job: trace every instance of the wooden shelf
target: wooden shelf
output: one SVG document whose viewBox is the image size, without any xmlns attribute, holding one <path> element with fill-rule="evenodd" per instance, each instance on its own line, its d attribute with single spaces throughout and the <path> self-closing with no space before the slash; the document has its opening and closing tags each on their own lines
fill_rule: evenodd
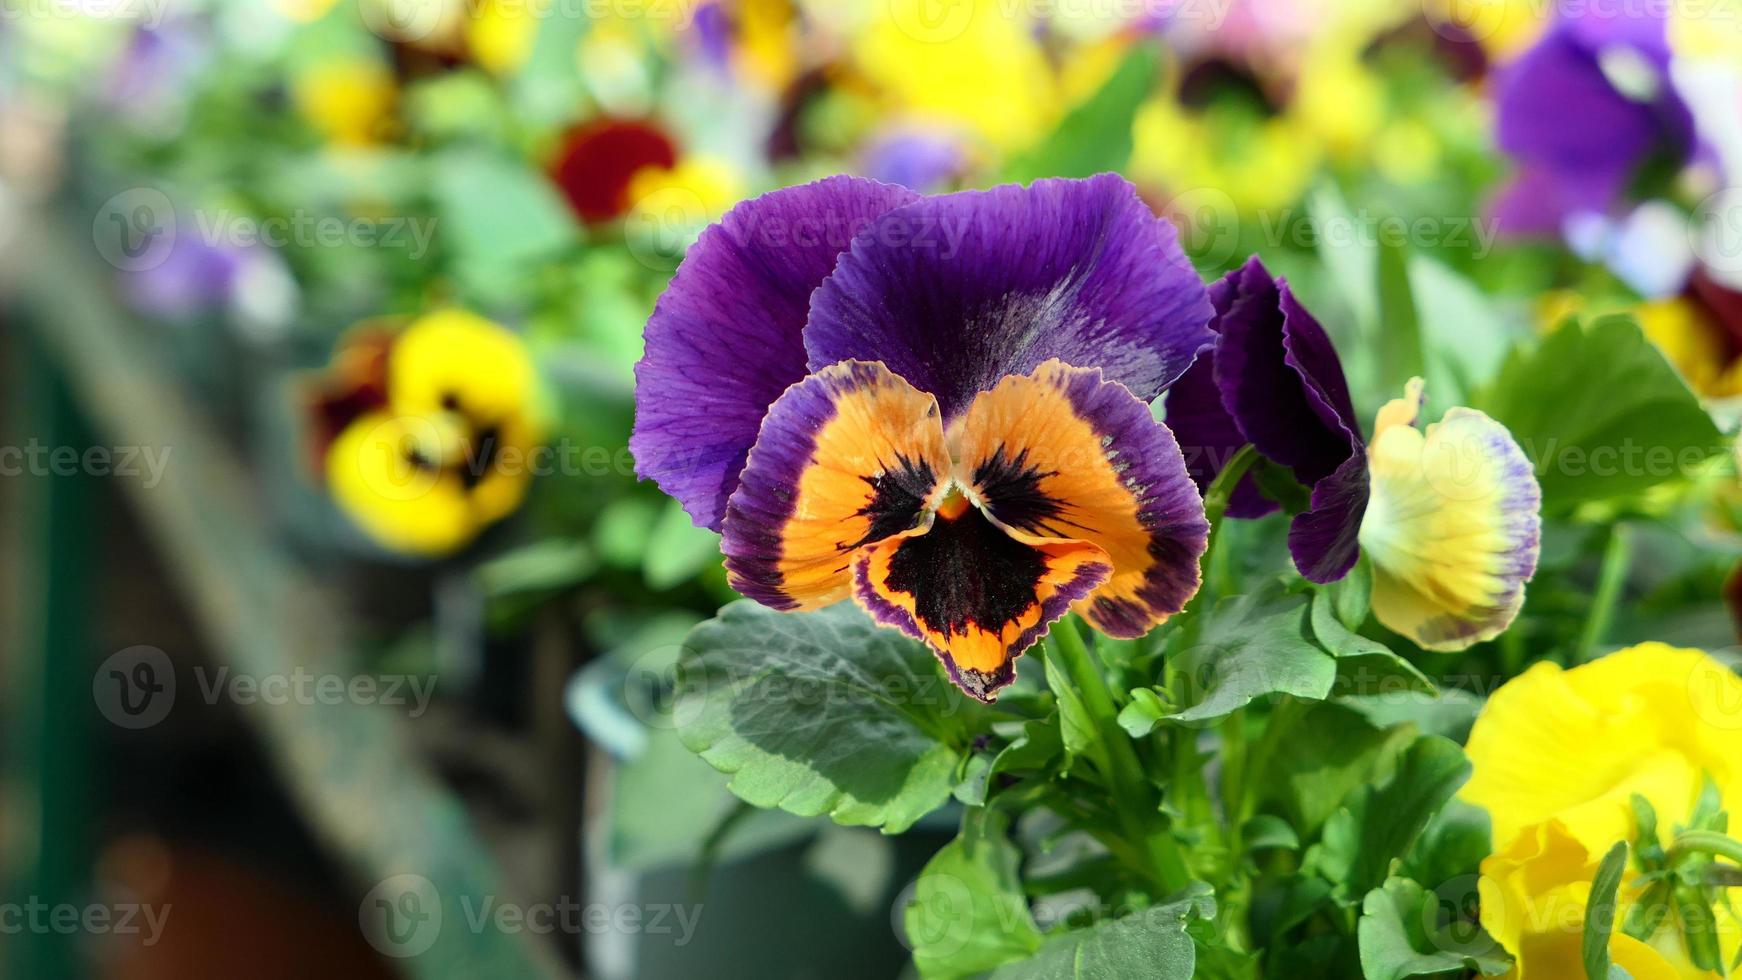
<svg viewBox="0 0 1742 980">
<path fill-rule="evenodd" d="M 164 371 L 145 330 L 111 299 L 112 270 L 98 258 L 78 214 L 27 213 L 0 257 L 13 287 L 6 304 L 53 363 L 31 369 L 54 369 L 98 441 L 109 446 L 170 447 L 169 463 L 156 486 L 120 477 L 215 656 L 237 674 L 349 673 L 355 663 L 344 607 L 289 553 L 264 513 L 247 471 Z M 358 896 L 395 874 L 417 874 L 432 881 L 441 900 L 443 926 L 426 952 L 395 961 L 407 975 L 420 978 L 567 977 L 547 937 L 472 928 L 465 913 L 489 895 L 499 904 L 519 899 L 458 800 L 413 750 L 402 719 L 389 708 L 355 704 L 255 704 L 244 707 L 310 828 L 354 879 Z M 41 648 L 25 654 L 45 658 L 56 651 Z"/>
</svg>

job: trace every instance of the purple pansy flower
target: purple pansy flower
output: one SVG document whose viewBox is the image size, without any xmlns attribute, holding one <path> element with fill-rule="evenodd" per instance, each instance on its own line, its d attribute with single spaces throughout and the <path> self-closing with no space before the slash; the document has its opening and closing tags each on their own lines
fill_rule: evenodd
<svg viewBox="0 0 1742 980">
<path fill-rule="evenodd" d="M 1210 288 L 1217 341 L 1168 394 L 1167 422 L 1189 452 L 1192 476 L 1204 489 L 1240 447 L 1250 442 L 1264 457 L 1290 469 L 1313 492 L 1312 508 L 1296 517 L 1289 536 L 1290 551 L 1302 575 L 1315 582 L 1332 582 L 1345 576 L 1358 557 L 1355 535 L 1367 497 L 1364 445 L 1340 362 L 1325 330 L 1296 299 L 1285 280 L 1273 278 L 1256 256 Z M 1277 510 L 1277 504 L 1261 496 L 1249 476 L 1236 489 L 1226 514 L 1249 519 Z"/>
<path fill-rule="evenodd" d="M 1641 169 L 1656 158 L 1683 165 L 1695 154 L 1694 118 L 1672 84 L 1665 9 L 1649 4 L 1634 10 L 1608 12 L 1582 5 L 1561 10 L 1541 40 L 1500 72 L 1497 83 L 1498 145 L 1518 163 L 1518 172 L 1494 201 L 1494 212 L 1506 232 L 1517 235 L 1560 235 L 1568 218 L 1581 213 L 1612 214 Z"/>
<path fill-rule="evenodd" d="M 1180 609 L 1196 591 L 1207 529 L 1199 496 L 1172 435 L 1146 405 L 1182 374 L 1209 340 L 1212 305 L 1168 226 L 1116 175 L 926 197 L 872 180 L 837 177 L 774 192 L 737 206 L 694 245 L 650 317 L 637 380 L 633 449 L 639 472 L 681 502 L 697 524 L 722 532 L 729 576 L 739 592 L 777 609 L 809 609 L 853 597 L 877 619 L 928 643 L 961 689 L 987 701 L 1014 678 L 1013 659 L 1070 608 L 1110 635 L 1137 636 Z"/>
<path fill-rule="evenodd" d="M 1540 492 L 1530 463 L 1504 427 L 1476 410 L 1455 407 L 1437 424 L 1416 428 L 1424 394 L 1419 379 L 1380 412 L 1371 445 L 1363 439 L 1337 353 L 1324 329 L 1295 298 L 1285 280 L 1272 277 L 1256 256 L 1210 288 L 1218 340 L 1167 394 L 1167 420 L 1187 453 L 1194 481 L 1206 488 L 1241 446 L 1249 443 L 1266 459 L 1286 468 L 1311 491 L 1308 508 L 1293 517 L 1287 542 L 1298 571 L 1311 582 L 1328 583 L 1344 578 L 1364 552 L 1374 567 L 1373 611 L 1381 622 L 1430 649 L 1458 649 L 1498 634 L 1516 615 L 1538 556 Z M 1249 475 L 1230 496 L 1227 517 L 1260 517 L 1279 508 L 1260 493 Z"/>
</svg>

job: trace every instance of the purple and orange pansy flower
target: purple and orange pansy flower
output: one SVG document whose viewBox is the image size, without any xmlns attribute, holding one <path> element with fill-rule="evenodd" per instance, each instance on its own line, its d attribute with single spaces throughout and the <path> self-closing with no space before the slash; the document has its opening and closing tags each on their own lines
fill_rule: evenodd
<svg viewBox="0 0 1742 980">
<path fill-rule="evenodd" d="M 1284 279 L 1273 278 L 1256 257 L 1211 287 L 1216 341 L 1168 393 L 1165 417 L 1182 444 L 1193 447 L 1192 476 L 1207 487 L 1243 444 L 1250 444 L 1266 459 L 1287 469 L 1311 492 L 1308 506 L 1293 517 L 1287 544 L 1301 576 L 1320 584 L 1341 580 L 1366 553 L 1373 571 L 1372 609 L 1380 622 L 1429 649 L 1456 650 L 1500 634 L 1518 613 L 1540 549 L 1540 490 L 1531 462 L 1502 425 L 1475 409 L 1453 407 L 1438 424 L 1416 428 L 1425 393 L 1419 378 L 1378 413 L 1371 444 L 1363 438 L 1338 355 L 1322 326 L 1298 302 Z M 1247 475 L 1230 496 L 1226 516 L 1254 518 L 1279 509 Z"/>
<path fill-rule="evenodd" d="M 1173 436 L 1146 404 L 1180 376 L 1210 339 L 1211 304 L 1169 225 L 1153 215 L 1123 178 L 1106 175 L 927 197 L 873 181 L 841 176 L 774 192 L 737 206 L 694 245 L 648 321 L 631 446 L 640 472 L 681 502 L 697 524 L 722 532 L 729 579 L 741 593 L 779 610 L 812 609 L 852 597 L 876 619 L 928 643 L 959 688 L 985 701 L 1014 679 L 1014 659 L 1070 609 L 1110 636 L 1137 637 L 1180 610 L 1196 591 L 1208 529 L 1202 502 Z"/>
<path fill-rule="evenodd" d="M 1208 530 L 1202 491 L 1246 444 L 1310 488 L 1310 503 L 1293 518 L 1288 544 L 1302 576 L 1322 584 L 1343 578 L 1364 552 L 1374 566 L 1373 608 L 1380 621 L 1431 649 L 1456 649 L 1498 634 L 1516 615 L 1537 559 L 1539 492 L 1529 461 L 1500 424 L 1467 408 L 1419 431 L 1420 383 L 1381 410 L 1371 444 L 1363 437 L 1337 354 L 1322 326 L 1256 258 L 1206 290 L 1179 248 L 1173 227 L 1155 216 L 1121 177 L 1105 175 L 927 197 L 874 181 L 841 176 L 772 193 L 737 206 L 693 246 L 648 321 L 631 446 L 640 473 L 680 501 L 697 524 L 720 532 L 730 581 L 742 594 L 778 610 L 809 610 L 851 598 L 877 620 L 927 643 L 962 690 L 988 702 L 1014 678 L 1014 660 L 1069 610 L 1112 637 L 1139 637 L 1183 608 L 1198 590 Z M 1279 507 L 1248 477 L 1233 489 L 1225 515 L 1258 518 Z M 1148 404 L 1170 389 L 1163 425 Z"/>
</svg>

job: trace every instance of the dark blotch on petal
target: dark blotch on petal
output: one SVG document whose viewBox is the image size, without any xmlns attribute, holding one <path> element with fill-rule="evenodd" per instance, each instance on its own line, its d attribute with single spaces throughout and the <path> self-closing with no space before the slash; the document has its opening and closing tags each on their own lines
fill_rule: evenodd
<svg viewBox="0 0 1742 980">
<path fill-rule="evenodd" d="M 993 632 L 1014 621 L 1034 604 L 1038 585 L 1047 570 L 1043 553 L 1016 540 L 988 520 L 977 508 L 969 507 L 952 521 L 939 516 L 928 533 L 905 540 L 891 559 L 888 587 L 914 596 L 917 617 L 926 628 L 941 634 L 964 635 L 972 624 Z"/>
</svg>

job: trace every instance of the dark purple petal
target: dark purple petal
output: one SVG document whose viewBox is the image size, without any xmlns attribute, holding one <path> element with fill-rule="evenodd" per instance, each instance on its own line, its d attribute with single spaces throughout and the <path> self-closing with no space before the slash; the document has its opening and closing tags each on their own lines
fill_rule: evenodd
<svg viewBox="0 0 1742 980">
<path fill-rule="evenodd" d="M 1180 249 L 1174 227 L 1154 215 L 1123 178 L 1109 174 L 1082 180 L 1054 179 L 933 197 L 883 215 L 864 231 L 815 295 L 804 340 L 813 370 L 846 359 L 880 360 L 915 386 L 937 395 L 947 421 L 964 411 L 974 396 L 1009 375 L 1025 375 L 1052 357 L 1077 367 L 1098 367 L 1147 402 L 1187 369 L 1198 350 L 1212 339 L 1206 324 L 1212 313 L 1204 287 Z"/>
<path fill-rule="evenodd" d="M 852 177 L 836 177 L 777 191 L 735 206 L 721 222 L 708 228 L 691 249 L 659 301 L 645 331 L 646 353 L 636 369 L 636 419 L 630 443 L 640 477 L 651 479 L 680 502 L 697 524 L 717 531 L 767 407 L 787 388 L 807 375 L 802 335 L 811 292 L 827 277 L 853 236 L 880 214 L 916 198 L 909 190 Z"/>
<path fill-rule="evenodd" d="M 1290 295 L 1285 283 L 1273 279 L 1256 256 L 1226 278 L 1230 288 L 1217 292 L 1227 303 L 1219 312 L 1214 376 L 1224 403 L 1242 433 L 1265 457 L 1291 468 L 1302 483 L 1311 486 L 1335 471 L 1362 444 L 1339 362 L 1324 330 Z"/>
<path fill-rule="evenodd" d="M 1213 377 L 1215 356 L 1213 348 L 1201 353 L 1193 366 L 1170 387 L 1165 396 L 1166 424 L 1172 431 L 1186 462 L 1187 470 L 1201 493 L 1205 492 L 1222 469 L 1247 441 L 1222 404 L 1220 391 Z M 1277 510 L 1279 505 L 1261 495 L 1252 476 L 1248 475 L 1237 486 L 1225 511 L 1226 517 L 1254 519 Z"/>
<path fill-rule="evenodd" d="M 1340 580 L 1353 568 L 1359 556 L 1358 536 L 1369 498 L 1369 473 L 1366 453 L 1357 453 L 1344 462 L 1334 473 L 1317 483 L 1312 490 L 1310 509 L 1294 517 L 1288 538 L 1290 553 L 1299 572 L 1310 581 L 1323 584 Z"/>
</svg>

